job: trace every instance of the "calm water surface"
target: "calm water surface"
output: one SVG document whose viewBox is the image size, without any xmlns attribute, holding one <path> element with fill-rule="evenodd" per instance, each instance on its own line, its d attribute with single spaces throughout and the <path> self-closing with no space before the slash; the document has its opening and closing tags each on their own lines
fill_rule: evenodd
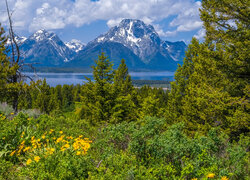
<svg viewBox="0 0 250 180">
<path fill-rule="evenodd" d="M 85 78 L 86 77 L 93 79 L 92 73 L 37 73 L 36 75 L 33 73 L 24 73 L 27 75 L 31 77 L 36 80 L 46 78 L 47 83 L 51 86 L 55 86 L 61 84 L 61 85 L 66 84 L 70 84 L 68 85 L 75 84 L 73 85 L 80 84 L 85 84 L 83 83 L 87 81 Z M 133 80 L 168 80 L 172 81 L 174 76 L 174 72 L 171 72 L 167 71 L 165 72 L 131 72 L 130 74 Z M 28 79 L 27 82 L 29 82 Z"/>
</svg>

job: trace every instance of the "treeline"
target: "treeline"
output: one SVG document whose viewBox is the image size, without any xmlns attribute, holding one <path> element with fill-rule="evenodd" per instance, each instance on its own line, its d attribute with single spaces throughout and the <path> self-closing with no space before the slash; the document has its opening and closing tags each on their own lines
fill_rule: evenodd
<svg viewBox="0 0 250 180">
<path fill-rule="evenodd" d="M 153 87 L 166 88 L 170 88 L 170 81 L 162 80 L 132 80 L 132 84 L 137 87 L 141 87 L 145 85 Z"/>
<path fill-rule="evenodd" d="M 162 114 L 158 109 L 164 109 L 167 104 L 167 99 L 169 91 L 165 91 L 161 88 L 152 88 L 149 86 L 145 86 L 139 89 L 134 88 L 133 84 L 124 60 L 121 61 L 121 64 L 117 70 L 112 70 L 112 65 L 103 52 L 99 57 L 96 67 L 93 68 L 94 82 L 89 79 L 89 82 L 82 85 L 58 85 L 54 87 L 49 86 L 46 82 L 46 79 L 42 81 L 33 82 L 29 85 L 23 83 L 18 100 L 18 109 L 38 109 L 40 112 L 49 114 L 52 113 L 67 112 L 76 110 L 76 114 L 81 118 L 91 120 L 91 123 L 98 124 L 101 122 L 110 122 L 133 121 L 140 117 L 149 116 L 156 116 Z M 2 102 L 7 102 L 11 105 L 11 99 L 9 100 L 7 96 L 2 98 Z"/>
</svg>

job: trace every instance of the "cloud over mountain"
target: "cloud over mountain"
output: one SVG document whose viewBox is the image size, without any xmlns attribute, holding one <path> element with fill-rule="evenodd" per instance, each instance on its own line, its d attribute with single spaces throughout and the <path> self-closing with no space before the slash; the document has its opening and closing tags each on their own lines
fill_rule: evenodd
<svg viewBox="0 0 250 180">
<path fill-rule="evenodd" d="M 38 0 L 9 0 L 9 5 L 13 12 L 13 20 L 17 29 L 28 29 L 32 32 L 42 28 L 50 30 L 57 29 L 61 29 L 67 26 L 74 26 L 78 27 L 98 20 L 106 20 L 109 27 L 117 25 L 123 18 L 130 18 L 143 20 L 145 23 L 157 25 L 159 21 L 160 21 L 173 16 L 175 17 L 169 24 L 175 29 L 171 32 L 162 29 L 160 25 L 157 30 L 160 35 L 165 36 L 173 35 L 176 33 L 184 31 L 189 31 L 201 28 L 202 24 L 199 18 L 199 9 L 201 5 L 200 1 L 188 0 L 145 0 L 141 1 L 131 0 L 91 0 Z M 0 18 L 0 22 L 7 24 L 6 12 L 1 14 L 3 14 Z M 4 1 L 0 1 L 0 11 L 5 12 L 5 5 Z"/>
</svg>

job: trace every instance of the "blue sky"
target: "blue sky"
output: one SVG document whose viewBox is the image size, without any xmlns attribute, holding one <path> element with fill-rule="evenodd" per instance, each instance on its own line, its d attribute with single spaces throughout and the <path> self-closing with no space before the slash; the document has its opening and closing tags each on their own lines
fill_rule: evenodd
<svg viewBox="0 0 250 180">
<path fill-rule="evenodd" d="M 101 34 L 108 32 L 109 28 L 119 24 L 120 21 L 125 18 L 138 19 L 143 20 L 145 23 L 153 25 L 162 39 L 172 41 L 178 41 L 183 40 L 188 44 L 193 36 L 202 39 L 204 32 L 201 21 L 199 17 L 199 8 L 201 8 L 201 2 L 197 0 L 8 0 L 10 8 L 13 12 L 12 18 L 14 23 L 14 27 L 16 34 L 27 37 L 39 29 L 45 29 L 57 33 L 63 41 L 69 41 L 72 39 L 76 39 L 80 40 L 84 43 L 87 43 Z M 0 23 L 7 29 L 7 16 L 5 8 L 5 2 L 1 0 L 0 5 Z"/>
</svg>

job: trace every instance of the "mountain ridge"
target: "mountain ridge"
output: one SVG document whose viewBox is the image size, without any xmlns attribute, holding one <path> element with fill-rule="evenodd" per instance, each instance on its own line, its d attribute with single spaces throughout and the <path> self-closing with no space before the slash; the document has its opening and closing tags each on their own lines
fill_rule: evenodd
<svg viewBox="0 0 250 180">
<path fill-rule="evenodd" d="M 55 33 L 47 31 L 43 29 L 39 30 L 27 38 L 25 37 L 15 37 L 19 45 L 22 58 L 25 59 L 25 63 L 37 63 L 35 67 L 41 67 L 80 68 L 87 69 L 94 64 L 94 60 L 96 60 L 100 52 L 104 51 L 114 64 L 114 68 L 118 67 L 121 59 L 125 59 L 129 69 L 134 71 L 149 70 L 168 70 L 175 71 L 178 63 L 182 64 L 182 61 L 185 55 L 186 45 L 183 41 L 171 42 L 162 40 L 152 25 L 146 25 L 143 21 L 134 19 L 123 19 L 118 26 L 113 27 L 106 33 L 99 36 L 85 45 L 78 40 L 74 39 L 69 42 L 63 42 Z"/>
<path fill-rule="evenodd" d="M 119 25 L 112 28 L 106 33 L 99 36 L 95 39 L 89 42 L 82 51 L 81 51 L 69 62 L 66 65 L 71 67 L 81 63 L 86 62 L 91 63 L 91 65 L 94 65 L 94 61 L 99 53 L 103 51 L 108 55 L 110 59 L 114 61 L 115 67 L 122 57 L 127 61 L 131 61 L 135 62 L 128 66 L 129 69 L 138 70 L 144 69 L 145 70 L 169 70 L 174 71 L 177 67 L 177 63 L 182 64 L 182 61 L 185 54 L 186 46 L 184 42 L 173 42 L 165 41 L 161 40 L 158 34 L 152 25 L 146 25 L 143 21 L 131 19 L 123 19 Z M 123 46 L 114 46 L 114 44 L 119 44 Z M 130 56 L 128 53 L 124 53 L 124 51 L 129 52 Z M 103 47 L 105 43 L 107 47 Z M 132 64 L 140 64 L 138 66 Z M 177 53 L 174 52 L 176 49 Z M 122 53 L 123 57 L 120 56 Z"/>
</svg>

